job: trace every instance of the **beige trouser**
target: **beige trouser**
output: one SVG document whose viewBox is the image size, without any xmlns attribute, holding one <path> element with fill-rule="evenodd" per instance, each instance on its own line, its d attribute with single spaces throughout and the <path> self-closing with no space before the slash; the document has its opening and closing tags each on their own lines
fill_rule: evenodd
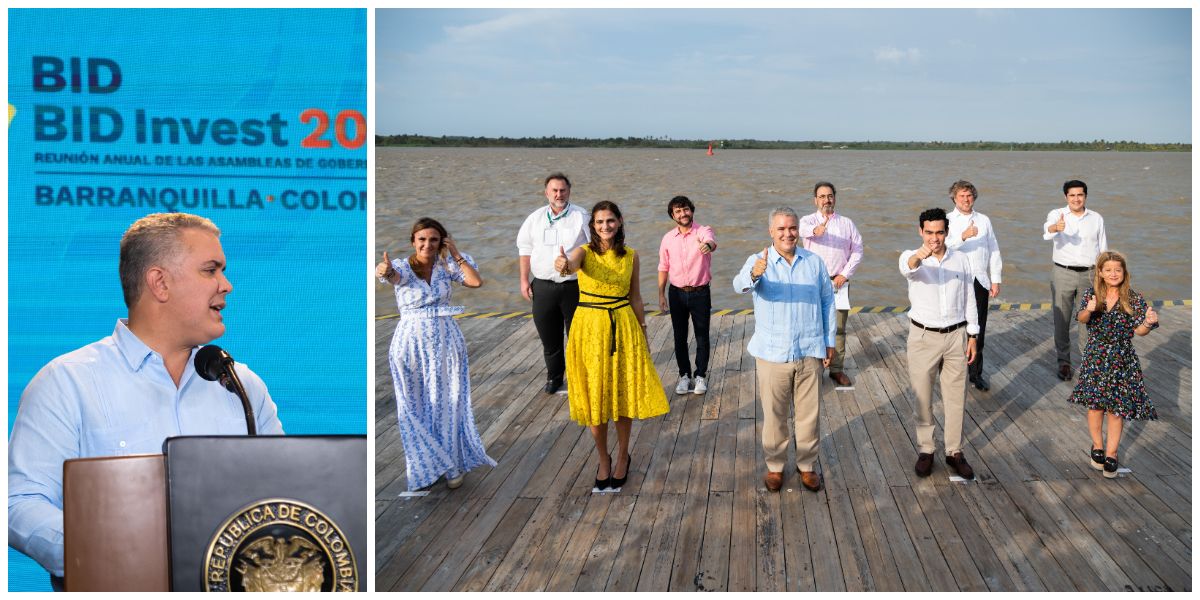
<svg viewBox="0 0 1200 600">
<path fill-rule="evenodd" d="M 939 333 L 922 329 L 910 323 L 907 351 L 907 359 L 911 385 L 916 396 L 915 413 L 917 439 L 919 452 L 932 454 L 935 448 L 933 435 L 935 422 L 932 410 L 933 382 L 940 369 L 941 394 L 944 407 L 944 434 L 946 456 L 961 451 L 963 418 L 967 379 L 967 366 L 965 353 L 967 342 L 966 327 L 947 333 Z"/>
<path fill-rule="evenodd" d="M 839 309 L 837 312 L 835 342 L 835 353 L 830 363 L 829 370 L 830 374 L 842 373 L 844 362 L 846 335 L 846 326 L 849 310 L 843 310 Z"/>
<path fill-rule="evenodd" d="M 762 443 L 768 471 L 779 472 L 784 470 L 789 438 L 787 427 L 789 403 L 794 411 L 794 424 L 796 443 L 796 465 L 802 471 L 814 471 L 818 453 L 819 399 L 819 386 L 820 376 L 823 371 L 822 360 L 806 357 L 790 363 L 779 363 L 756 359 L 757 378 L 764 415 L 762 434 Z"/>
</svg>

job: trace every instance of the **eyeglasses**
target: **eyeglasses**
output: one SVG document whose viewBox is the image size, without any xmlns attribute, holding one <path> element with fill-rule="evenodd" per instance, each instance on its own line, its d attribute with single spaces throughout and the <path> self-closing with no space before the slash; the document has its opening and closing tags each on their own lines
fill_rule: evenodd
<svg viewBox="0 0 1200 600">
<path fill-rule="evenodd" d="M 837 194 L 828 194 L 824 195 L 819 195 L 815 197 L 820 200 L 834 199 L 836 195 Z"/>
</svg>

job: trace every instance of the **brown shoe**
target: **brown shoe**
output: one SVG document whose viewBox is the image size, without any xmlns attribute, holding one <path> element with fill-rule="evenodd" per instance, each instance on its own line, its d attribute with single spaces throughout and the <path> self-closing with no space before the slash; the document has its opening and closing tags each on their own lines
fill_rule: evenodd
<svg viewBox="0 0 1200 600">
<path fill-rule="evenodd" d="M 800 475 L 800 479 L 803 486 L 810 491 L 817 492 L 821 489 L 823 482 L 821 475 L 814 471 L 804 471 L 797 469 Z"/>
<path fill-rule="evenodd" d="M 931 474 L 933 463 L 933 455 L 930 453 L 918 453 L 918 459 L 914 467 L 915 473 L 921 477 L 927 477 Z"/>
<path fill-rule="evenodd" d="M 769 491 L 776 492 L 782 488 L 783 480 L 783 472 L 774 472 L 768 471 L 764 479 L 764 484 Z"/>
<path fill-rule="evenodd" d="M 840 386 L 844 387 L 848 387 L 852 385 L 852 382 L 850 378 L 842 372 L 836 373 L 830 373 L 829 376 L 832 380 Z"/>
<path fill-rule="evenodd" d="M 1072 370 L 1070 366 L 1066 364 L 1063 364 L 1059 366 L 1058 376 L 1060 380 L 1067 381 L 1071 380 L 1073 375 Z"/>
<path fill-rule="evenodd" d="M 946 457 L 946 463 L 956 474 L 964 479 L 969 480 L 975 479 L 973 470 L 967 462 L 961 451 Z"/>
</svg>

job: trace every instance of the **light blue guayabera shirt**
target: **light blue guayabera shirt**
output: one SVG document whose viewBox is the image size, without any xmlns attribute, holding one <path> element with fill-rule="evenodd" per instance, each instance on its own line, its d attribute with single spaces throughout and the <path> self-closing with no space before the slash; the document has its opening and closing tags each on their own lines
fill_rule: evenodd
<svg viewBox="0 0 1200 600">
<path fill-rule="evenodd" d="M 183 435 L 243 435 L 248 433 L 240 400 L 217 382 L 205 380 L 194 371 L 194 348 L 177 388 L 160 357 L 132 333 L 123 319 L 118 321 L 111 336 L 56 358 L 40 370 L 24 390 L 9 442 L 8 516 L 9 545 L 31 557 L 56 576 L 63 577 L 62 461 L 86 457 L 161 453 L 165 438 Z M 258 434 L 283 434 L 274 404 L 262 380 L 241 363 L 235 366 L 255 413 Z"/>
<path fill-rule="evenodd" d="M 771 246 L 768 251 L 767 269 L 757 281 L 752 281 L 750 274 L 760 254 L 751 255 L 733 281 L 734 292 L 740 293 L 753 292 L 755 330 L 747 348 L 752 356 L 771 362 L 783 363 L 796 361 L 803 357 L 826 358 L 827 348 L 835 346 L 836 316 L 832 284 L 822 258 L 809 251 L 797 246 L 792 265 Z"/>
</svg>

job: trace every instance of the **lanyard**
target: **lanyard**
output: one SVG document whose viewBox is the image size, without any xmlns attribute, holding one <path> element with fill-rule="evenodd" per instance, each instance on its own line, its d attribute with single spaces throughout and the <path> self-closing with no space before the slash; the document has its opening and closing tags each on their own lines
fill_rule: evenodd
<svg viewBox="0 0 1200 600">
<path fill-rule="evenodd" d="M 569 202 L 560 213 L 559 215 L 555 216 L 552 215 L 552 211 L 548 208 L 546 214 L 548 222 L 548 227 L 553 227 L 554 223 L 559 220 L 565 217 L 569 212 L 570 206 Z"/>
</svg>

